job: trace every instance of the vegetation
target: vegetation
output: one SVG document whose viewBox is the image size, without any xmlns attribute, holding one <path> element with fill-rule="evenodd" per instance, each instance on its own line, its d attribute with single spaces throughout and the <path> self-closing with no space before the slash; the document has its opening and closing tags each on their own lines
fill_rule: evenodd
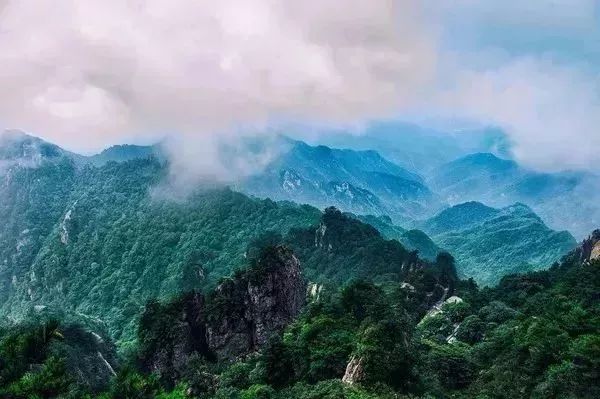
<svg viewBox="0 0 600 399">
<path fill-rule="evenodd" d="M 516 204 L 500 209 L 491 208 L 476 202 L 469 202 L 449 208 L 423 223 L 421 227 L 440 245 L 456 257 L 459 275 L 464 278 L 473 277 L 479 284 L 486 285 L 497 284 L 501 277 L 511 273 L 522 273 L 546 268 L 576 246 L 576 240 L 566 231 L 559 232 L 551 230 L 543 222 L 531 209 L 522 204 Z"/>
<path fill-rule="evenodd" d="M 292 227 L 313 225 L 322 213 L 313 207 L 253 199 L 227 189 L 215 189 L 194 194 L 183 202 L 165 198 L 167 188 L 161 191 L 159 183 L 166 172 L 165 167 L 154 159 L 142 159 L 119 163 L 111 162 L 100 168 L 87 166 L 79 169 L 68 157 L 54 161 L 47 160 L 40 168 L 11 168 L 8 185 L 0 187 L 0 217 L 4 222 L 0 228 L 0 315 L 21 318 L 37 305 L 65 309 L 105 321 L 112 337 L 120 341 L 131 341 L 134 337 L 137 317 L 147 301 L 153 298 L 166 298 L 191 289 L 207 290 L 242 263 L 247 244 L 267 230 L 284 233 Z"/>
<path fill-rule="evenodd" d="M 600 283 L 600 262 L 580 262 L 575 255 L 547 271 L 510 276 L 503 279 L 498 287 L 480 290 L 472 281 L 462 281 L 455 292 L 462 300 L 448 300 L 438 312 L 424 313 L 411 299 L 411 291 L 397 283 L 389 282 L 382 285 L 358 280 L 337 290 L 325 291 L 318 299 L 313 298 L 297 320 L 269 342 L 261 351 L 234 362 L 218 362 L 203 357 L 188 363 L 186 372 L 172 385 L 165 387 L 154 374 L 136 369 L 135 362 L 126 362 L 103 393 L 95 393 L 71 378 L 59 353 L 49 349 L 53 342 L 61 340 L 59 324 L 29 325 L 2 331 L 0 342 L 0 393 L 9 398 L 42 397 L 82 397 L 84 393 L 101 398 L 394 398 L 400 397 L 507 398 L 594 398 L 600 396 L 600 307 L 596 298 Z M 358 371 L 349 376 L 348 363 L 357 358 Z M 165 317 L 173 317 L 167 307 Z M 169 341 L 169 335 L 160 338 Z"/>
<path fill-rule="evenodd" d="M 402 245 L 402 236 L 427 243 L 427 235 L 398 229 L 383 217 L 372 221 L 380 230 L 332 207 L 321 212 L 312 207 L 250 198 L 225 188 L 196 193 L 178 203 L 171 188 L 161 184 L 166 165 L 152 157 L 117 163 L 103 160 L 100 167 L 87 165 L 56 148 L 35 142 L 0 153 L 0 158 L 12 162 L 3 172 L 0 193 L 0 310 L 4 320 L 0 330 L 0 397 L 10 399 L 66 398 L 107 399 L 172 399 L 195 398 L 227 399 L 516 398 L 600 398 L 600 260 L 589 261 L 594 248 L 590 241 L 545 271 L 531 271 L 574 242 L 548 229 L 524 205 L 498 210 L 475 205 L 477 218 L 467 220 L 469 205 L 443 213 L 429 223 L 443 247 L 479 263 L 485 273 L 492 272 L 492 262 L 506 266 L 502 271 L 529 271 L 503 277 L 495 287 L 479 288 L 473 279 L 458 281 L 454 256 L 428 244 L 436 252 L 424 260 L 415 249 Z M 305 302 L 296 256 L 309 285 Z M 287 270 L 295 276 L 286 286 L 277 279 Z M 23 158 L 32 149 L 40 151 L 41 158 Z M 535 259 L 537 263 L 523 267 L 523 259 Z M 491 274 L 480 274 L 479 280 L 492 279 Z"/>
</svg>

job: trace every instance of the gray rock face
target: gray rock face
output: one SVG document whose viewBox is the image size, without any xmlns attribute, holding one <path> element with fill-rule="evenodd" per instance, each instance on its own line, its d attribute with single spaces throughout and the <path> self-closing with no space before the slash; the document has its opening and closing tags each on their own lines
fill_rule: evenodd
<svg viewBox="0 0 600 399">
<path fill-rule="evenodd" d="M 188 363 L 198 358 L 225 360 L 234 360 L 256 351 L 266 344 L 272 335 L 278 333 L 300 313 L 306 298 L 306 283 L 302 276 L 299 262 L 290 249 L 280 246 L 266 248 L 249 268 L 224 281 L 206 297 L 198 293 L 189 294 L 172 303 L 162 305 L 156 302 L 148 306 L 140 322 L 140 340 L 144 346 L 141 360 L 147 369 L 155 373 L 168 383 L 178 379 Z"/>
<path fill-rule="evenodd" d="M 358 357 L 353 356 L 347 365 L 345 373 L 342 379 L 342 383 L 343 382 L 350 385 L 357 383 L 359 383 L 364 380 L 365 376 L 363 364 L 363 359 Z"/>
<path fill-rule="evenodd" d="M 306 283 L 301 276 L 300 263 L 290 250 L 283 247 L 275 247 L 258 259 L 254 269 L 235 279 L 224 282 L 215 291 L 216 297 L 211 298 L 214 302 L 225 298 L 228 303 L 221 303 L 228 312 L 223 313 L 208 324 L 208 347 L 221 359 L 231 359 L 255 351 L 266 343 L 273 333 L 280 331 L 298 315 L 305 301 Z"/>
<path fill-rule="evenodd" d="M 168 340 L 154 343 L 146 348 L 147 354 L 143 356 L 145 366 L 149 372 L 153 372 L 160 376 L 163 381 L 172 382 L 180 378 L 187 365 L 193 358 L 208 354 L 208 347 L 206 341 L 206 328 L 204 320 L 205 301 L 203 295 L 196 293 L 192 293 L 181 298 L 175 303 L 162 306 L 157 303 L 150 305 L 146 310 L 141 321 L 145 333 L 140 337 L 142 341 L 148 340 L 144 335 L 156 337 L 169 336 Z"/>
<path fill-rule="evenodd" d="M 583 241 L 580 247 L 580 260 L 584 262 L 600 258 L 600 230 L 594 230 L 588 238 Z"/>
</svg>

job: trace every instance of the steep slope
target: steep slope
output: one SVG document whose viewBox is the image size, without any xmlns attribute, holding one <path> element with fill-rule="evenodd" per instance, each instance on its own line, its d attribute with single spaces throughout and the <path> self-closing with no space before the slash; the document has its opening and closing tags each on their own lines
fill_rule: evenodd
<svg viewBox="0 0 600 399">
<path fill-rule="evenodd" d="M 98 167 L 87 164 L 78 164 L 69 156 L 42 157 L 35 165 L 14 164 L 6 171 L 4 183 L 0 188 L 3 222 L 0 231 L 2 241 L 0 311 L 3 316 L 18 319 L 37 306 L 62 309 L 104 322 L 111 336 L 122 343 L 132 339 L 139 311 L 148 298 L 164 298 L 193 289 L 204 290 L 215 286 L 221 277 L 228 275 L 246 257 L 248 244 L 268 231 L 284 234 L 295 227 L 285 239 L 306 266 L 306 275 L 315 283 L 342 284 L 356 278 L 379 279 L 402 279 L 409 270 L 423 268 L 424 263 L 396 241 L 385 241 L 373 227 L 329 210 L 320 222 L 321 212 L 312 207 L 250 198 L 227 189 L 214 189 L 196 193 L 183 202 L 165 199 L 163 182 L 168 166 L 151 157 L 120 162 L 110 162 Z"/>
<path fill-rule="evenodd" d="M 306 283 L 302 276 L 300 263 L 289 249 L 282 247 L 267 247 L 262 249 L 260 254 L 247 269 L 238 271 L 234 276 L 225 279 L 207 296 L 197 293 L 187 294 L 165 305 L 151 301 L 146 307 L 140 321 L 140 360 L 145 371 L 155 373 L 164 381 L 172 384 L 181 377 L 189 362 L 198 357 L 211 360 L 230 361 L 257 351 L 266 345 L 269 339 L 295 319 L 304 305 L 306 297 Z"/>
<path fill-rule="evenodd" d="M 351 217 L 343 214 L 335 208 L 327 208 L 318 225 L 307 229 L 292 229 L 282 240 L 293 249 L 304 266 L 305 273 L 309 281 L 339 285 L 344 284 L 355 279 L 363 279 L 380 281 L 391 280 L 402 281 L 410 272 L 427 268 L 427 262 L 422 261 L 415 253 L 408 250 L 396 240 L 385 240 L 375 228 Z"/>
<path fill-rule="evenodd" d="M 459 274 L 464 277 L 472 277 L 481 284 L 494 284 L 505 274 L 538 270 L 551 264 L 575 246 L 576 240 L 567 231 L 557 232 L 549 229 L 531 209 L 520 203 L 499 210 L 474 202 L 453 206 L 421 224 L 421 228 L 430 235 L 441 246 L 447 249 L 456 257 Z"/>
<path fill-rule="evenodd" d="M 106 389 L 110 380 L 115 376 L 118 363 L 115 347 L 108 338 L 77 324 L 53 320 L 42 320 L 30 319 L 27 323 L 18 325 L 5 325 L 0 328 L 0 359 L 2 363 L 0 370 L 0 396 L 4 398 L 24 398 L 57 397 L 61 391 L 73 390 L 73 397 L 82 397 L 81 391 L 96 392 Z"/>
<path fill-rule="evenodd" d="M 580 245 L 548 270 L 504 277 L 497 287 L 480 292 L 467 284 L 457 290 L 455 302 L 446 304 L 439 313 L 425 319 L 417 326 L 421 341 L 428 348 L 426 367 L 422 370 L 436 381 L 438 391 L 446 392 L 448 396 L 481 397 L 511 398 L 516 397 L 547 398 L 594 398 L 600 396 L 600 385 L 598 381 L 598 361 L 600 337 L 600 310 L 596 299 L 600 284 L 600 263 L 592 255 L 592 249 L 600 242 L 600 232 L 596 231 Z"/>
<path fill-rule="evenodd" d="M 0 227 L 0 304 L 5 303 L 18 283 L 24 279 L 37 254 L 43 246 L 47 236 L 53 229 L 64 211 L 64 206 L 74 187 L 77 171 L 75 163 L 68 154 L 56 146 L 18 132 L 8 132 L 0 137 L 0 219 L 2 223 Z"/>
<path fill-rule="evenodd" d="M 112 336 L 118 338 L 123 330 L 127 331 L 123 339 L 132 337 L 136 314 L 149 298 L 170 296 L 183 290 L 213 286 L 221 277 L 230 273 L 242 260 L 248 243 L 267 230 L 285 232 L 294 226 L 309 226 L 317 221 L 321 214 L 316 208 L 249 199 L 244 195 L 224 189 L 199 192 L 184 203 L 162 198 L 159 184 L 166 174 L 166 166 L 152 158 L 107 164 L 101 167 L 77 166 L 68 156 L 42 160 L 35 165 L 14 164 L 5 172 L 0 190 L 0 216 L 3 222 L 0 228 L 0 311 L 3 317 L 19 318 L 36 305 L 64 308 L 105 321 Z"/>
<path fill-rule="evenodd" d="M 400 220 L 428 214 L 439 207 L 438 200 L 424 184 L 421 177 L 384 159 L 376 151 L 359 151 L 334 149 L 324 146 L 310 146 L 302 142 L 283 139 L 276 145 L 286 148 L 276 159 L 267 166 L 264 172 L 252 177 L 241 184 L 242 190 L 254 195 L 276 199 L 283 199 L 309 203 L 321 207 L 329 205 L 335 205 L 344 210 L 356 213 L 391 214 Z"/>
</svg>

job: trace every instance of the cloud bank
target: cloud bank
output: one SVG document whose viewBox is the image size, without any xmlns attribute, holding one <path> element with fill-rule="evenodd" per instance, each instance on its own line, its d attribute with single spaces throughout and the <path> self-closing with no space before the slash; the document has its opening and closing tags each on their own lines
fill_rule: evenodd
<svg viewBox="0 0 600 399">
<path fill-rule="evenodd" d="M 415 113 L 472 119 L 504 128 L 514 143 L 517 160 L 538 168 L 591 168 L 600 148 L 600 96 L 599 92 L 600 30 L 597 0 L 486 1 L 460 0 L 449 2 L 406 0 L 243 0 L 170 0 L 39 1 L 27 0 L 0 0 L 0 126 L 24 129 L 75 151 L 92 152 L 114 143 L 151 141 L 166 135 L 174 138 L 173 150 L 178 153 L 176 170 L 197 169 L 208 175 L 236 174 L 248 164 L 224 165 L 211 150 L 223 140 L 233 142 L 244 131 L 265 129 L 281 122 L 321 123 L 342 125 Z M 250 165 L 264 163 L 262 158 L 248 161 Z"/>
<path fill-rule="evenodd" d="M 431 78 L 436 54 L 433 44 L 419 23 L 419 9 L 416 1 L 377 0 L 366 2 L 358 0 L 339 1 L 227 0 L 216 1 L 196 0 L 107 0 L 95 2 L 64 0 L 41 2 L 26 0 L 8 0 L 3 3 L 0 18 L 0 122 L 6 126 L 26 129 L 78 150 L 94 150 L 124 139 L 174 132 L 195 136 L 225 134 L 240 126 L 259 126 L 278 119 L 323 121 L 341 123 L 390 114 L 414 99 L 421 87 Z"/>
</svg>

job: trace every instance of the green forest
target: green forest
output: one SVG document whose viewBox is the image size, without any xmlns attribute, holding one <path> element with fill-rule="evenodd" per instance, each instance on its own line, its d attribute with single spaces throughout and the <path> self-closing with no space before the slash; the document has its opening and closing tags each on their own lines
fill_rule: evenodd
<svg viewBox="0 0 600 399">
<path fill-rule="evenodd" d="M 309 298 L 299 317 L 278 334 L 274 334 L 261 350 L 234 360 L 222 361 L 200 351 L 176 374 L 150 372 L 145 365 L 149 347 L 178 345 L 176 334 L 171 334 L 181 311 L 182 297 L 163 302 L 150 301 L 146 306 L 142 319 L 137 331 L 136 346 L 120 354 L 119 365 L 107 386 L 100 386 L 87 380 L 83 384 L 71 370 L 102 349 L 89 340 L 84 327 L 49 319 L 2 329 L 0 343 L 0 390 L 2 397 L 13 398 L 264 398 L 595 398 L 600 395 L 600 300 L 600 262 L 586 260 L 579 248 L 546 271 L 504 277 L 497 287 L 481 289 L 471 280 L 454 281 L 453 258 L 444 253 L 432 264 L 424 265 L 423 272 L 408 277 L 416 284 L 446 283 L 452 288 L 452 295 L 428 311 L 422 305 L 426 299 L 418 295 L 419 289 L 393 278 L 376 282 L 362 278 L 331 285 Z M 260 278 L 267 270 L 256 259 L 265 255 L 263 249 L 248 261 L 248 266 L 231 278 Z M 217 300 L 206 312 L 216 312 L 227 303 Z"/>
<path fill-rule="evenodd" d="M 254 198 L 224 187 L 205 188 L 180 198 L 175 187 L 167 185 L 168 165 L 154 157 L 90 165 L 49 145 L 37 167 L 8 167 L 0 187 L 0 322 L 0 397 L 10 399 L 67 398 L 229 398 L 233 399 L 487 398 L 595 398 L 600 396 L 600 261 L 592 253 L 600 241 L 599 231 L 552 265 L 551 261 L 576 246 L 571 236 L 549 230 L 527 207 L 519 205 L 500 210 L 473 204 L 452 208 L 417 226 L 426 231 L 404 229 L 385 216 L 352 215 L 331 207 L 321 210 L 311 206 Z M 483 266 L 468 276 L 465 258 Z M 495 286 L 477 285 L 485 271 L 487 281 L 499 281 Z M 521 262 L 526 258 L 548 263 L 534 267 Z M 479 222 L 476 212 L 462 212 L 474 206 L 483 209 Z M 514 275 L 493 266 L 502 262 Z"/>
</svg>

